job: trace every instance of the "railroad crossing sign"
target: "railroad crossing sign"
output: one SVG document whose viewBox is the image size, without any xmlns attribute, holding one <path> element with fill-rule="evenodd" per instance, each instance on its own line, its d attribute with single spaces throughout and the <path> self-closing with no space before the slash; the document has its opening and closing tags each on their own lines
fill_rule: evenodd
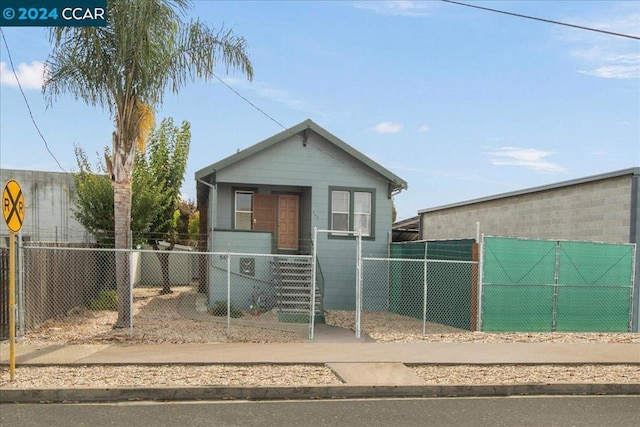
<svg viewBox="0 0 640 427">
<path fill-rule="evenodd" d="M 5 221 L 10 231 L 17 233 L 21 228 L 24 220 L 25 208 L 24 197 L 20 186 L 18 182 L 14 180 L 9 180 L 5 185 L 2 198 L 2 210 Z"/>
</svg>

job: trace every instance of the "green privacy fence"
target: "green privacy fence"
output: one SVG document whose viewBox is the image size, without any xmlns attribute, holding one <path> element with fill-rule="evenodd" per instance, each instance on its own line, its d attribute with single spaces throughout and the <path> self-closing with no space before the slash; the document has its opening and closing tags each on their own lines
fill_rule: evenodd
<svg viewBox="0 0 640 427">
<path fill-rule="evenodd" d="M 624 332 L 631 331 L 632 295 L 635 253 L 635 245 L 586 242 L 534 240 L 494 237 L 485 237 L 483 243 L 482 306 L 482 331 L 517 331 L 538 332 L 551 331 L 574 332 Z"/>
<path fill-rule="evenodd" d="M 389 296 L 389 311 L 399 314 L 422 319 L 424 314 L 424 293 L 426 284 L 427 294 L 426 321 L 468 330 L 472 329 L 472 320 L 475 315 L 472 311 L 474 276 L 477 266 L 468 262 L 472 261 L 472 245 L 476 242 L 471 239 L 411 242 L 391 245 L 391 258 L 401 260 L 422 260 L 426 258 L 427 262 L 391 262 L 390 267 Z M 425 265 L 427 270 L 425 275 Z"/>
</svg>

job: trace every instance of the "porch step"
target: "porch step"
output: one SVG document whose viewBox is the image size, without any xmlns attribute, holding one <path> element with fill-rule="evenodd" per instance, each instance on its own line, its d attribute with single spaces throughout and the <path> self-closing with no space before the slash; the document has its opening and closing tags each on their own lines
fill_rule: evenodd
<svg viewBox="0 0 640 427">
<path fill-rule="evenodd" d="M 280 321 L 287 322 L 301 322 L 305 323 L 309 321 L 309 312 L 312 302 L 310 297 L 312 285 L 313 265 L 309 259 L 297 259 L 293 257 L 290 258 L 280 259 L 272 263 L 273 270 L 278 283 L 275 295 L 277 301 L 278 315 Z M 324 314 L 322 308 L 322 299 L 319 288 L 315 294 L 315 320 L 319 323 L 324 323 Z"/>
</svg>

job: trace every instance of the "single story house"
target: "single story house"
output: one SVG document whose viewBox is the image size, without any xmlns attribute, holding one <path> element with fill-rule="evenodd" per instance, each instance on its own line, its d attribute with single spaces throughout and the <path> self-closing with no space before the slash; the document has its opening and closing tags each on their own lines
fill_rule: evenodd
<svg viewBox="0 0 640 427">
<path fill-rule="evenodd" d="M 274 254 L 289 255 L 293 263 L 295 256 L 313 254 L 313 229 L 319 229 L 317 244 L 317 258 L 324 291 L 321 300 L 325 309 L 355 309 L 356 259 L 356 239 L 351 231 L 361 231 L 363 252 L 369 256 L 387 256 L 392 223 L 392 197 L 408 186 L 404 180 L 310 120 L 305 121 L 200 170 L 195 173 L 198 203 L 201 217 L 201 232 L 208 235 L 207 250 L 217 253 Z M 256 277 L 267 274 L 260 265 L 262 259 L 246 257 L 231 266 L 235 275 Z M 215 271 L 209 274 L 210 304 L 222 299 L 226 290 L 221 288 L 222 277 L 216 279 Z"/>
</svg>

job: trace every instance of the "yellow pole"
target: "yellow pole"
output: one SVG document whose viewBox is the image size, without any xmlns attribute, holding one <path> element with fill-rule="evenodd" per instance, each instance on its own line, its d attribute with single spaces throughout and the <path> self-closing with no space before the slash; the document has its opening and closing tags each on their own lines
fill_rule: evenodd
<svg viewBox="0 0 640 427">
<path fill-rule="evenodd" d="M 10 364 L 10 380 L 12 383 L 15 379 L 15 233 L 10 231 L 9 242 L 9 326 L 10 348 L 9 360 Z"/>
</svg>

